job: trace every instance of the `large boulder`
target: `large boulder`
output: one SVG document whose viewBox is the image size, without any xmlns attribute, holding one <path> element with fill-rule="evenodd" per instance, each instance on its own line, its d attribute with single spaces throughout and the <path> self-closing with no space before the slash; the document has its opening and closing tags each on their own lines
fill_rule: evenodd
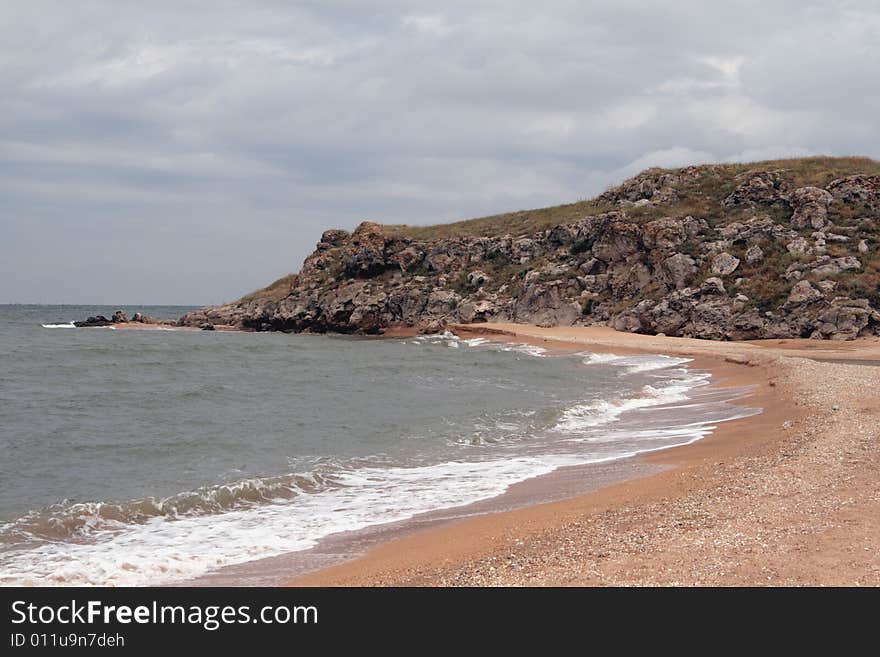
<svg viewBox="0 0 880 657">
<path fill-rule="evenodd" d="M 640 252 L 642 248 L 641 241 L 641 231 L 638 225 L 620 221 L 616 221 L 611 223 L 598 240 L 593 244 L 592 249 L 593 256 L 606 263 L 622 261 Z"/>
<path fill-rule="evenodd" d="M 529 285 L 524 288 L 517 299 L 514 308 L 514 321 L 532 323 L 543 326 L 568 326 L 573 324 L 583 315 L 583 307 L 566 295 L 563 283 L 559 281 L 552 281 L 545 283 Z"/>
<path fill-rule="evenodd" d="M 389 264 L 386 260 L 385 248 L 387 240 L 380 226 L 374 222 L 365 221 L 359 225 L 343 248 L 342 261 L 343 270 L 347 276 L 367 278 L 374 276 L 386 270 Z"/>
<path fill-rule="evenodd" d="M 784 308 L 789 309 L 797 305 L 807 304 L 821 300 L 824 298 L 822 293 L 813 287 L 809 281 L 801 280 L 792 287 Z"/>
<path fill-rule="evenodd" d="M 642 238 L 645 247 L 649 249 L 659 249 L 669 251 L 675 251 L 688 237 L 684 220 L 674 217 L 666 217 L 651 221 L 644 225 Z"/>
<path fill-rule="evenodd" d="M 798 229 L 803 229 L 811 227 L 816 230 L 820 230 L 828 224 L 828 209 L 833 199 L 832 195 L 827 191 L 816 187 L 803 187 L 795 190 L 789 197 L 789 202 L 794 211 L 791 220 L 793 226 Z"/>
<path fill-rule="evenodd" d="M 677 289 L 681 289 L 687 286 L 693 278 L 697 271 L 696 261 L 693 258 L 685 254 L 677 253 L 665 259 L 662 264 L 665 271 L 673 287 Z"/>
</svg>

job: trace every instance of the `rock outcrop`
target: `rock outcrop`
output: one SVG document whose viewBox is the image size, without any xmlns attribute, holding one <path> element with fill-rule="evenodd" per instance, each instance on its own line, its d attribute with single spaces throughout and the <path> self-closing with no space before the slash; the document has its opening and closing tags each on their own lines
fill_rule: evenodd
<svg viewBox="0 0 880 657">
<path fill-rule="evenodd" d="M 494 230 L 481 234 L 420 238 L 418 232 L 364 221 L 353 231 L 327 230 L 298 273 L 234 303 L 201 309 L 181 317 L 178 324 L 197 327 L 229 325 L 245 329 L 376 334 L 398 325 L 417 326 L 426 331 L 441 330 L 447 322 L 515 321 L 544 325 L 603 324 L 619 330 L 724 340 L 793 337 L 844 339 L 880 333 L 877 258 L 873 257 L 880 211 L 880 176 L 850 174 L 822 186 L 789 177 L 786 169 L 753 169 L 740 173 L 733 165 L 716 165 L 668 171 L 650 170 L 601 195 L 596 201 L 603 209 L 529 232 Z"/>
</svg>

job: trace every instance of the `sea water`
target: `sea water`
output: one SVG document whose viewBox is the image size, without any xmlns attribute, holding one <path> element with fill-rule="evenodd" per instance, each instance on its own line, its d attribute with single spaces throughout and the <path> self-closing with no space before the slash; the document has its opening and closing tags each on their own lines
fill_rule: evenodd
<svg viewBox="0 0 880 657">
<path fill-rule="evenodd" d="M 758 412 L 733 402 L 747 391 L 711 387 L 709 374 L 687 367 L 687 359 L 658 355 L 556 353 L 533 345 L 458 338 L 451 334 L 394 339 L 333 336 L 105 328 L 71 329 L 71 321 L 95 314 L 111 315 L 116 307 L 0 306 L 0 585 L 153 585 L 187 580 L 230 565 L 310 548 L 327 535 L 405 519 L 430 510 L 459 506 L 500 495 L 513 484 L 563 467 L 623 458 L 701 439 L 721 422 Z M 174 319 L 190 307 L 137 307 L 152 316 Z"/>
</svg>

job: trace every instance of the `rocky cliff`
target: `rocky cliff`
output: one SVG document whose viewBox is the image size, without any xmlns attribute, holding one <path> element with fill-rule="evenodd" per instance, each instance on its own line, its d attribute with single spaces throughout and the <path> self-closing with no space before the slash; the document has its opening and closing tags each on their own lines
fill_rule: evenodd
<svg viewBox="0 0 880 657">
<path fill-rule="evenodd" d="M 671 170 L 649 169 L 591 201 L 431 227 L 385 226 L 363 221 L 353 233 L 328 229 L 299 272 L 235 302 L 190 313 L 178 320 L 181 325 L 222 324 L 257 330 L 378 333 L 394 325 L 418 326 L 426 331 L 441 330 L 446 322 L 514 321 L 544 325 L 603 324 L 625 331 L 718 339 L 802 337 L 844 339 L 880 334 L 880 163 L 864 158 L 814 158 L 743 165 L 707 165 Z"/>
</svg>

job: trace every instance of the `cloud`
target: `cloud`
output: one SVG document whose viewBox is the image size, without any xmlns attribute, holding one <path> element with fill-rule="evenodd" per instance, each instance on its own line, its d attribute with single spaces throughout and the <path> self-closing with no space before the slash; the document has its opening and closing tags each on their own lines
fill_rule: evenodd
<svg viewBox="0 0 880 657">
<path fill-rule="evenodd" d="M 444 16 L 437 14 L 422 14 L 420 15 L 411 15 L 403 18 L 402 23 L 405 27 L 411 28 L 420 33 L 436 36 L 444 36 L 450 33 L 451 29 Z"/>
<path fill-rule="evenodd" d="M 328 226 L 350 228 L 365 217 L 388 222 L 428 223 L 565 202 L 590 196 L 647 166 L 678 166 L 703 161 L 741 161 L 812 153 L 880 155 L 880 90 L 873 82 L 880 64 L 880 12 L 873 2 L 815 3 L 745 0 L 738 3 L 602 1 L 533 3 L 453 0 L 443 4 L 394 0 L 289 3 L 276 0 L 228 0 L 218 12 L 211 3 L 155 1 L 149 11 L 98 0 L 83 6 L 38 0 L 25 5 L 0 7 L 0 227 L 0 301 L 206 302 L 235 297 L 297 267 Z M 41 275 L 23 275 L 40 262 Z"/>
</svg>

